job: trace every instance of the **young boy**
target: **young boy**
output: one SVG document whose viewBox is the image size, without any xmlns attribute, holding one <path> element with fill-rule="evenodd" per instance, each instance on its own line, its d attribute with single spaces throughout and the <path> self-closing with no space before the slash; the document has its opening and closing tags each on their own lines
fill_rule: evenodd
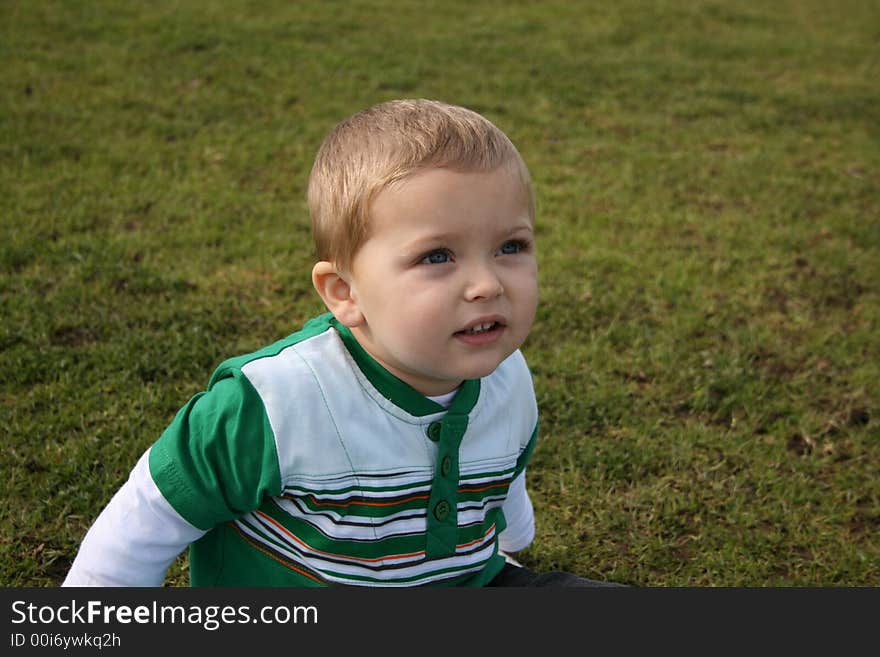
<svg viewBox="0 0 880 657">
<path fill-rule="evenodd" d="M 192 585 L 261 586 L 380 586 L 529 584 L 542 577 L 511 565 L 503 554 L 527 547 L 534 535 L 533 511 L 525 486 L 525 468 L 537 437 L 537 409 L 530 374 L 519 350 L 533 323 L 538 295 L 533 198 L 528 170 L 512 142 L 491 123 L 470 110 L 433 101 L 392 101 L 365 110 L 338 125 L 321 145 L 310 177 L 308 197 L 318 255 L 311 281 L 330 311 L 287 338 L 254 353 L 223 362 L 212 376 L 207 391 L 194 396 L 147 452 L 88 532 L 63 585 L 159 586 L 172 560 L 189 545 Z"/>
</svg>

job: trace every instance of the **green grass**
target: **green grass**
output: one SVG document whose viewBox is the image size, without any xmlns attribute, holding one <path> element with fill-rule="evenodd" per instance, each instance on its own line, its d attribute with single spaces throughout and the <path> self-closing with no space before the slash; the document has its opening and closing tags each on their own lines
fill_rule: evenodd
<svg viewBox="0 0 880 657">
<path fill-rule="evenodd" d="M 534 370 L 543 434 L 529 470 L 539 534 L 521 560 L 539 569 L 558 568 L 644 586 L 880 586 L 880 115 L 880 5 L 869 0 L 594 2 L 40 2 L 9 1 L 0 4 L 0 426 L 0 585 L 51 586 L 60 583 L 88 526 L 143 452 L 222 359 L 273 342 L 322 309 L 308 279 L 312 256 L 304 189 L 314 152 L 331 125 L 363 107 L 394 97 L 435 97 L 481 110 L 512 137 L 532 169 L 538 197 L 542 300 L 534 331 L 523 348 Z M 168 584 L 187 583 L 184 558 L 171 569 Z"/>
</svg>

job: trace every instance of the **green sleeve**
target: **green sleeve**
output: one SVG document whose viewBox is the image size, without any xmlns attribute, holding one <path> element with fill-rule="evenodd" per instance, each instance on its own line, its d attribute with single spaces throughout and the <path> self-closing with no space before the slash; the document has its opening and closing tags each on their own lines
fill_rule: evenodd
<svg viewBox="0 0 880 657">
<path fill-rule="evenodd" d="M 227 370 L 224 376 L 214 378 L 208 391 L 194 396 L 181 410 L 150 451 L 149 462 L 152 478 L 166 499 L 182 517 L 198 528 L 206 530 L 257 508 L 266 495 L 279 495 L 281 490 L 280 474 L 274 436 L 260 396 L 240 370 Z"/>
</svg>

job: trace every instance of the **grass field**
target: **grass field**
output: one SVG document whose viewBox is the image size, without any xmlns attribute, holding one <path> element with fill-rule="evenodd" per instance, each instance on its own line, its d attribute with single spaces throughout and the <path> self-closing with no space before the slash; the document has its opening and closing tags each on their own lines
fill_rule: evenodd
<svg viewBox="0 0 880 657">
<path fill-rule="evenodd" d="M 87 528 L 142 453 L 223 358 L 255 349 L 289 333 L 323 309 L 308 280 L 313 257 L 303 191 L 315 149 L 333 124 L 363 107 L 394 97 L 435 97 L 480 110 L 510 135 L 531 167 L 538 197 L 542 297 L 536 326 L 524 348 L 535 375 L 543 433 L 528 473 L 538 523 L 536 543 L 520 556 L 526 564 L 645 586 L 879 586 L 880 569 L 880 4 L 871 0 L 587 2 L 144 2 L 7 0 L 0 5 L 0 431 L 0 585 L 44 587 L 60 583 Z M 183 556 L 169 571 L 169 586 L 188 583 Z"/>
</svg>

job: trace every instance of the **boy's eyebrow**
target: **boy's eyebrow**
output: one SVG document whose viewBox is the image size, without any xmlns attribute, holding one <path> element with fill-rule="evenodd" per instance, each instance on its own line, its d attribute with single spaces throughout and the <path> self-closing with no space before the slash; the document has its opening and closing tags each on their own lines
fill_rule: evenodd
<svg viewBox="0 0 880 657">
<path fill-rule="evenodd" d="M 406 253 L 412 252 L 416 252 L 439 245 L 450 243 L 461 236 L 455 232 L 438 232 L 436 233 L 431 233 L 416 237 L 402 245 L 401 250 Z M 526 231 L 533 233 L 534 229 L 530 220 L 526 219 L 499 233 L 498 239 L 503 239 L 517 234 Z"/>
<path fill-rule="evenodd" d="M 534 233 L 534 226 L 532 220 L 529 218 L 524 218 L 522 221 L 514 225 L 506 234 L 510 235 L 515 234 L 520 231 L 525 230 L 531 233 Z"/>
</svg>

